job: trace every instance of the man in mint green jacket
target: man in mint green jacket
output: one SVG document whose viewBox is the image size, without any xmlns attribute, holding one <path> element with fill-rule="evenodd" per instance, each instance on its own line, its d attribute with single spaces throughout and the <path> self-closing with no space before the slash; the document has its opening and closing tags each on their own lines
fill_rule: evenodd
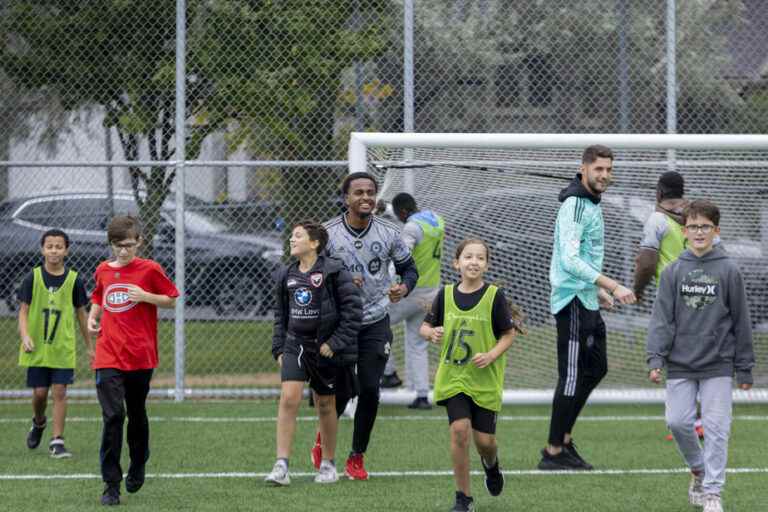
<svg viewBox="0 0 768 512">
<path fill-rule="evenodd" d="M 542 458 L 538 467 L 543 470 L 593 469 L 577 452 L 571 437 L 573 427 L 590 394 L 607 372 L 606 337 L 605 325 L 599 313 L 600 304 L 610 309 L 616 299 L 623 304 L 635 303 L 635 296 L 631 290 L 601 273 L 604 259 L 604 227 L 599 198 L 611 183 L 613 168 L 613 153 L 608 147 L 596 145 L 585 149 L 582 159 L 581 171 L 559 195 L 561 203 L 555 227 L 553 250 L 550 269 L 551 294 L 550 298 L 551 312 L 555 316 L 557 329 L 558 381 L 554 396 L 548 444 L 542 451 Z"/>
</svg>

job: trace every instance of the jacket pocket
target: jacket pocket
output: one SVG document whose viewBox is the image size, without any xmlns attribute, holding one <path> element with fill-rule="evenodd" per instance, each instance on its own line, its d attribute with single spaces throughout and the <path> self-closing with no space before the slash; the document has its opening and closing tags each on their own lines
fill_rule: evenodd
<svg viewBox="0 0 768 512">
<path fill-rule="evenodd" d="M 678 334 L 669 355 L 669 362 L 676 366 L 691 370 L 695 370 L 708 367 L 720 361 L 719 347 L 715 335 L 710 333 L 706 334 L 696 333 L 678 333 Z"/>
<path fill-rule="evenodd" d="M 718 352 L 722 359 L 728 360 L 732 360 L 735 356 L 736 346 L 736 342 L 735 337 L 732 332 L 729 331 L 725 333 L 718 333 Z"/>
</svg>

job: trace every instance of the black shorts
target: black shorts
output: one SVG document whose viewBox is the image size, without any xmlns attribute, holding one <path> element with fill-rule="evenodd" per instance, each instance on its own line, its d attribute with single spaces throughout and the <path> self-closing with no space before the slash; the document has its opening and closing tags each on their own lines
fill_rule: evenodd
<svg viewBox="0 0 768 512">
<path fill-rule="evenodd" d="M 449 425 L 457 420 L 466 418 L 471 420 L 471 425 L 474 430 L 484 433 L 494 435 L 496 430 L 497 412 L 479 406 L 467 394 L 460 393 L 445 400 L 438 401 L 438 405 L 442 405 L 446 407 L 449 420 Z"/>
<path fill-rule="evenodd" d="M 296 353 L 292 350 L 284 352 L 282 356 L 281 381 L 296 381 L 309 382 L 309 387 L 319 395 L 332 395 L 336 393 L 336 377 L 339 370 L 328 360 L 323 362 L 324 357 L 319 355 L 316 348 L 310 348 L 302 344 L 298 346 Z"/>
<path fill-rule="evenodd" d="M 357 336 L 358 344 L 358 364 L 360 359 L 371 361 L 378 359 L 385 361 L 389 358 L 393 336 L 390 324 L 389 315 L 373 323 L 361 326 Z"/>
<path fill-rule="evenodd" d="M 69 385 L 74 383 L 74 369 L 67 369 L 43 367 L 29 367 L 27 370 L 27 386 L 32 388 L 45 387 L 49 387 L 53 384 L 60 384 Z"/>
</svg>

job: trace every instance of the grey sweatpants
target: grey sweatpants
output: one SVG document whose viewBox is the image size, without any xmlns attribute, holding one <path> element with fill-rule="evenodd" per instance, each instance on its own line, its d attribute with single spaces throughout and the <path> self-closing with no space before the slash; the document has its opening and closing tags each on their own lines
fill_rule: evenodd
<svg viewBox="0 0 768 512">
<path fill-rule="evenodd" d="M 393 328 L 401 322 L 405 321 L 405 341 L 404 345 L 406 372 L 405 384 L 408 389 L 416 391 L 417 396 L 427 397 L 429 389 L 428 343 L 419 334 L 419 329 L 427 312 L 431 307 L 438 288 L 415 288 L 408 296 L 396 303 L 390 305 L 389 310 L 391 327 Z M 394 358 L 390 355 L 385 370 L 384 374 L 393 374 L 396 368 Z"/>
<path fill-rule="evenodd" d="M 729 437 L 732 418 L 732 377 L 718 377 L 698 380 L 690 379 L 668 379 L 666 385 L 666 420 L 680 452 L 688 466 L 693 470 L 704 470 L 703 491 L 708 494 L 719 494 L 725 482 Z M 697 392 L 700 396 L 702 421 L 705 439 L 703 450 L 695 430 Z"/>
</svg>

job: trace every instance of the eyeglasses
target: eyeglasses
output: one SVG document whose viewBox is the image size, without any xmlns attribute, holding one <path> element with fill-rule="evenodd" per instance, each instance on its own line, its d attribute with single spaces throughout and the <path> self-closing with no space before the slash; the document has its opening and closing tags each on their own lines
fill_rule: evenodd
<svg viewBox="0 0 768 512">
<path fill-rule="evenodd" d="M 685 226 L 686 230 L 693 232 L 699 232 L 703 234 L 708 234 L 716 227 L 711 224 L 693 224 Z"/>
<path fill-rule="evenodd" d="M 138 246 L 138 242 L 133 242 L 131 243 L 120 243 L 122 244 L 113 243 L 111 244 L 114 249 L 118 251 L 123 250 L 121 249 L 130 250 L 134 249 Z"/>
</svg>

